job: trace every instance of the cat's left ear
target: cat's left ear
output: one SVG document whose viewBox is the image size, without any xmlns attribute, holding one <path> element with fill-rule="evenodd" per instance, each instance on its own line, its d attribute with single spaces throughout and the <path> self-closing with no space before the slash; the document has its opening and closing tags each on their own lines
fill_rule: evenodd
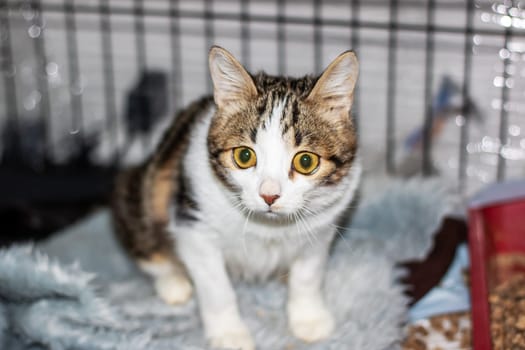
<svg viewBox="0 0 525 350">
<path fill-rule="evenodd" d="M 214 46 L 210 49 L 209 56 L 209 62 L 210 72 L 214 87 L 214 100 L 218 107 L 224 109 L 234 108 L 238 106 L 239 102 L 249 100 L 257 95 L 257 90 L 252 78 L 239 62 L 226 50 L 218 46 Z"/>
<path fill-rule="evenodd" d="M 327 117 L 331 119 L 339 117 L 343 117 L 347 118 L 353 102 L 353 94 L 358 76 L 359 66 L 357 58 L 352 51 L 346 51 L 340 55 L 333 61 L 330 64 L 320 76 L 306 100 L 311 103 L 320 110 Z"/>
</svg>

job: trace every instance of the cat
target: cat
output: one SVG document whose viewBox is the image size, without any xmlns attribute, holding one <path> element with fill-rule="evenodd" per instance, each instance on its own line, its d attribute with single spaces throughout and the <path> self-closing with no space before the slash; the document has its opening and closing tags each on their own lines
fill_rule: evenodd
<svg viewBox="0 0 525 350">
<path fill-rule="evenodd" d="M 231 279 L 261 281 L 285 273 L 288 279 L 287 315 L 291 332 L 307 343 L 328 338 L 336 324 L 322 297 L 323 276 L 330 248 L 336 234 L 336 224 L 352 201 L 359 182 L 361 167 L 357 155 L 357 137 L 350 114 L 358 71 L 358 61 L 353 52 L 347 51 L 338 56 L 319 77 L 293 78 L 267 75 L 263 72 L 252 75 L 225 49 L 214 45 L 209 51 L 209 67 L 213 85 L 213 96 L 205 97 L 191 104 L 176 117 L 153 154 L 141 165 L 124 172 L 118 177 L 112 205 L 117 236 L 127 252 L 137 261 L 140 268 L 153 278 L 156 291 L 161 298 L 170 304 L 185 303 L 195 290 L 206 337 L 213 348 L 255 349 L 254 340 L 240 316 Z"/>
</svg>

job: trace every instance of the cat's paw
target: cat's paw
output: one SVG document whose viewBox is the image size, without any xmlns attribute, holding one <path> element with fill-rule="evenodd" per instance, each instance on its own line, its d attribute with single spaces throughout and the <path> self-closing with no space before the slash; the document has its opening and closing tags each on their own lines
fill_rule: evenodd
<svg viewBox="0 0 525 350">
<path fill-rule="evenodd" d="M 211 346 L 215 349 L 250 350 L 255 350 L 255 345 L 253 339 L 250 334 L 248 330 L 244 327 L 239 327 L 241 328 L 229 330 L 222 333 L 211 336 L 209 340 Z"/>
<path fill-rule="evenodd" d="M 162 276 L 155 279 L 155 288 L 159 297 L 167 303 L 174 305 L 179 304 L 185 303 L 191 298 L 193 289 L 191 283 L 186 276 L 177 274 L 171 274 Z"/>
<path fill-rule="evenodd" d="M 308 343 L 314 342 L 328 338 L 333 332 L 335 325 L 334 318 L 321 301 L 317 299 L 305 298 L 291 301 L 288 305 L 288 312 L 289 326 L 294 336 Z"/>
</svg>

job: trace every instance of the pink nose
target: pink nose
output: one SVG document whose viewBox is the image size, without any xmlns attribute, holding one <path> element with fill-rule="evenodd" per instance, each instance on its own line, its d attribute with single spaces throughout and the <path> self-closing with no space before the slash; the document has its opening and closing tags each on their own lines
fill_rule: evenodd
<svg viewBox="0 0 525 350">
<path fill-rule="evenodd" d="M 271 205 L 281 196 L 277 195 L 272 195 L 260 194 L 260 195 L 263 199 L 268 205 Z"/>
</svg>

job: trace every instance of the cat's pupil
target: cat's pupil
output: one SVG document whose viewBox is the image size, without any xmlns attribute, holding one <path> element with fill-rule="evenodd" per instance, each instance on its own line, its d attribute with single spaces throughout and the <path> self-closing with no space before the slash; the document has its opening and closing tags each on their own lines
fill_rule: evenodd
<svg viewBox="0 0 525 350">
<path fill-rule="evenodd" d="M 307 156 L 306 154 L 301 156 L 300 161 L 301 166 L 305 169 L 307 169 L 311 166 L 312 162 L 312 158 L 308 155 Z"/>
<path fill-rule="evenodd" d="M 246 163 L 249 162 L 250 158 L 251 158 L 251 154 L 250 150 L 246 149 L 242 149 L 239 155 L 239 158 L 242 163 Z"/>
</svg>

